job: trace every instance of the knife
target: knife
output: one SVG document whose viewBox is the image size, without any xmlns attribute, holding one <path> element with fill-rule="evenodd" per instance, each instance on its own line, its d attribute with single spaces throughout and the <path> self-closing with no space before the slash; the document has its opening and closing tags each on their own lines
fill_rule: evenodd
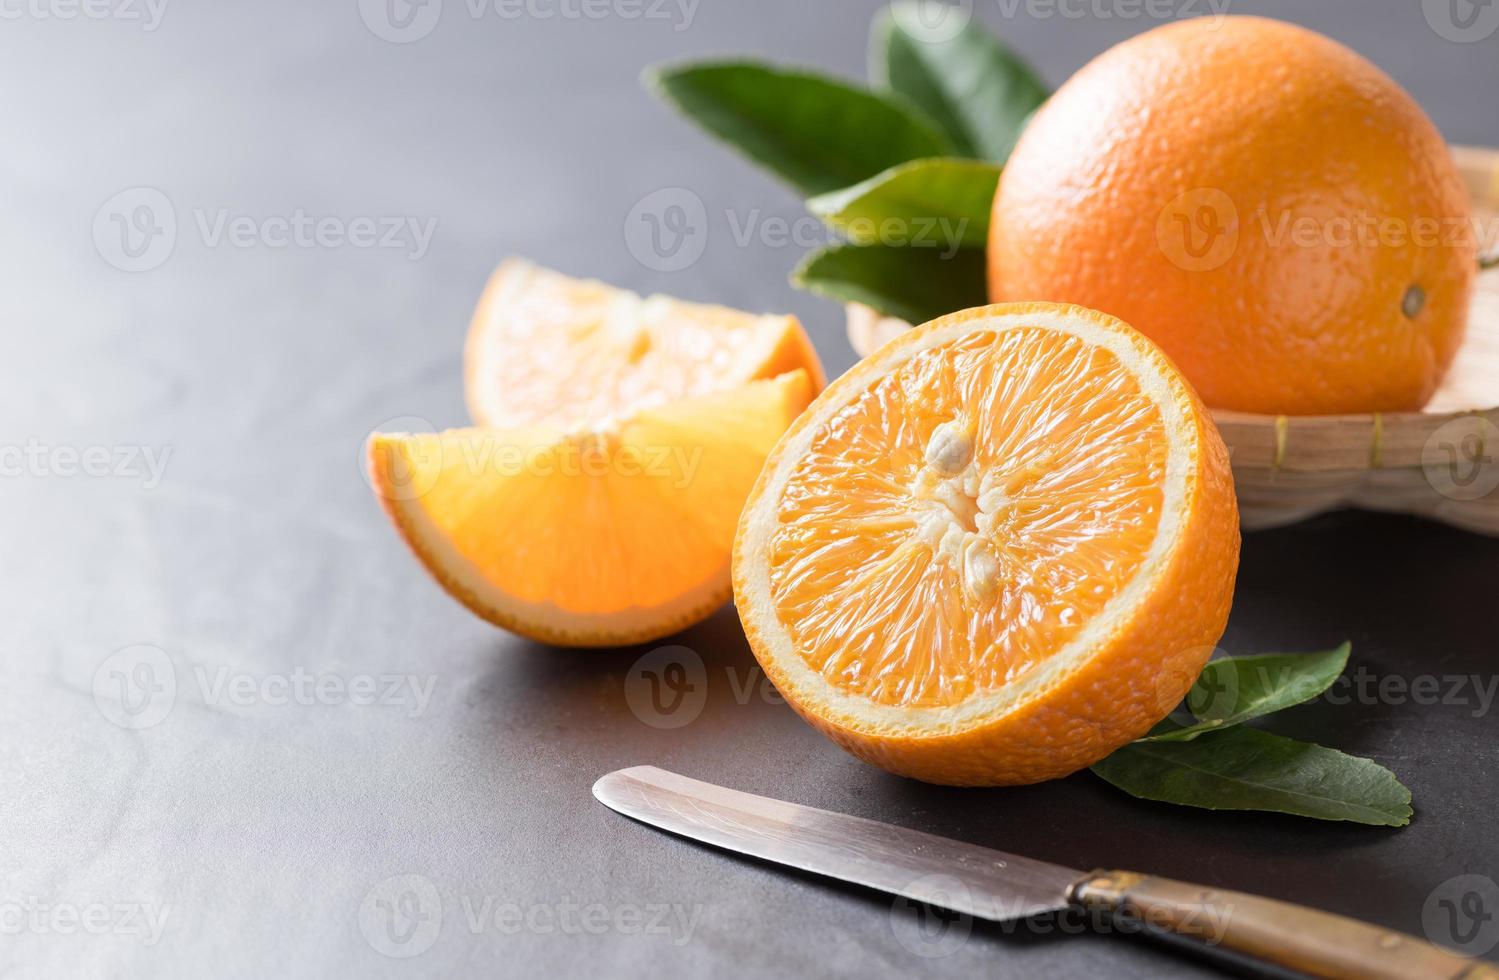
<svg viewBox="0 0 1499 980">
<path fill-rule="evenodd" d="M 714 846 L 989 921 L 1006 922 L 1073 908 L 1144 923 L 1155 930 L 1199 940 L 1203 949 L 1240 963 L 1244 958 L 1315 977 L 1352 978 L 1499 980 L 1499 968 L 1457 955 L 1409 935 L 1286 902 L 1126 871 L 1081 871 L 888 824 L 736 791 L 650 766 L 639 766 L 608 773 L 593 785 L 594 796 L 611 809 L 649 825 Z"/>
</svg>

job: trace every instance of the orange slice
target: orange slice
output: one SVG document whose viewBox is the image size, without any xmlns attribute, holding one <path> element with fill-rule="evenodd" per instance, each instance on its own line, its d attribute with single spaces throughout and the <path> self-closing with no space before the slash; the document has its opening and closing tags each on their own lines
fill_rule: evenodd
<svg viewBox="0 0 1499 980">
<path fill-rule="evenodd" d="M 504 261 L 493 274 L 478 305 L 467 338 L 464 360 L 466 395 L 471 416 L 477 424 L 504 427 L 546 423 L 568 428 L 590 424 L 681 399 L 723 390 L 798 369 L 805 370 L 817 391 L 826 383 L 822 368 L 808 337 L 794 316 L 755 315 L 717 306 L 690 303 L 663 296 L 644 297 L 595 281 L 574 279 L 515 258 Z"/>
<path fill-rule="evenodd" d="M 546 423 L 508 429 L 472 428 L 433 434 L 375 434 L 367 447 L 372 484 L 400 533 L 439 583 L 478 615 L 498 625 L 545 642 L 573 646 L 626 645 L 668 635 L 705 617 L 729 599 L 729 555 L 740 509 L 771 447 L 814 395 L 808 373 L 799 370 L 779 377 L 639 411 L 624 421 L 568 431 Z"/>
<path fill-rule="evenodd" d="M 745 507 L 733 554 L 736 601 L 753 650 L 772 682 L 801 715 L 847 751 L 894 772 L 949 785 L 995 785 L 1034 782 L 1075 772 L 1142 734 L 1174 708 L 1197 675 L 1226 623 L 1238 559 L 1238 523 L 1227 453 L 1201 402 L 1159 348 L 1119 320 L 1084 308 L 1039 303 L 992 306 L 949 315 L 897 338 L 830 385 L 781 439 Z"/>
</svg>

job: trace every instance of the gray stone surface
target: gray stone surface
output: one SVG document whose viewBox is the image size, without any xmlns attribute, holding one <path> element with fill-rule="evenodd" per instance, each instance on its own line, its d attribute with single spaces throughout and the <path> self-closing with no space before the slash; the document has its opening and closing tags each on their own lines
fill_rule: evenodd
<svg viewBox="0 0 1499 980">
<path fill-rule="evenodd" d="M 0 408 L 9 475 L 0 484 L 0 976 L 861 976 L 1212 976 L 1207 967 L 1137 938 L 936 927 L 885 900 L 708 851 L 620 819 L 590 799 L 591 780 L 609 769 L 646 761 L 735 786 L 1084 866 L 1121 865 L 1288 898 L 1442 938 L 1443 901 L 1494 888 L 1495 718 L 1475 697 L 1430 706 L 1374 696 L 1296 709 L 1278 730 L 1380 758 L 1414 789 L 1418 817 L 1403 831 L 1183 810 L 1132 801 L 1087 775 L 1028 789 L 958 792 L 891 778 L 844 755 L 766 697 L 730 610 L 678 638 L 701 691 L 661 728 L 632 670 L 646 650 L 557 653 L 490 629 L 445 597 L 404 553 L 362 482 L 356 456 L 364 433 L 395 416 L 461 422 L 460 338 L 487 270 L 509 253 L 634 287 L 803 315 L 833 371 L 852 363 L 837 308 L 791 290 L 784 278 L 802 250 L 761 234 L 765 220 L 803 215 L 791 196 L 653 101 L 635 82 L 641 67 L 664 59 L 742 51 L 859 74 L 873 2 L 703 1 L 686 16 L 570 18 L 580 0 L 533 0 L 553 17 L 471 16 L 466 0 L 448 0 L 427 37 L 393 44 L 365 25 L 374 3 L 174 2 L 162 9 L 118 0 L 66 20 L 66 0 L 0 3 L 1 177 Z M 1341 514 L 1247 540 L 1227 649 L 1317 649 L 1352 638 L 1356 668 L 1379 677 L 1495 675 L 1499 543 L 1404 519 Z M 1289 17 L 1330 32 L 1374 58 L 1414 92 L 1453 141 L 1499 144 L 1499 40 L 1457 43 L 1441 2 L 1241 2 L 1231 9 Z M 978 0 L 978 11 L 1056 81 L 1148 21 L 1125 18 L 1131 3 L 1042 5 Z M 707 219 L 701 258 L 680 272 L 649 269 L 626 247 L 626 215 L 648 194 L 676 186 L 698 196 Z M 395 248 L 356 247 L 337 238 L 387 217 L 404 222 Z M 175 247 L 129 254 L 122 230 L 156 227 L 175 216 Z M 298 215 L 329 220 L 320 244 L 274 246 Z M 359 705 L 365 676 L 398 703 Z M 88 448 L 96 477 L 66 475 Z M 241 247 L 233 229 L 247 216 L 257 229 Z"/>
</svg>

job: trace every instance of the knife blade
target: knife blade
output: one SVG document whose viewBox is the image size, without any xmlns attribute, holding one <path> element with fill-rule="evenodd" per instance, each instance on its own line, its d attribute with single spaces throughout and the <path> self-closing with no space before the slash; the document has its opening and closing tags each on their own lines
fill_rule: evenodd
<svg viewBox="0 0 1499 980">
<path fill-rule="evenodd" d="M 1067 908 L 1072 887 L 1087 876 L 1083 872 L 909 829 L 733 790 L 650 766 L 638 766 L 606 774 L 593 785 L 593 795 L 611 809 L 658 828 L 733 851 L 991 921 L 1007 921 Z"/>
<path fill-rule="evenodd" d="M 1277 966 L 1303 975 L 1354 980 L 1404 980 L 1416 976 L 1462 980 L 1499 980 L 1499 969 L 1393 930 L 1282 901 L 1127 871 L 1099 870 L 1088 873 L 910 829 L 733 790 L 650 766 L 639 766 L 611 772 L 594 782 L 593 795 L 611 809 L 649 825 L 717 847 L 986 920 L 1002 922 L 1078 907 L 1112 920 L 1131 918 L 1151 935 L 1188 937 L 1202 943 L 1204 950 L 1241 967 L 1246 960 Z"/>
</svg>

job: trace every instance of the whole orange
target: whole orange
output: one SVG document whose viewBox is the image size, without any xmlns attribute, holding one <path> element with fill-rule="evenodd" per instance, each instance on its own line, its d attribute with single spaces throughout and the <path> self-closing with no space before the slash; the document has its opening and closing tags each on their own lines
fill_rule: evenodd
<svg viewBox="0 0 1499 980">
<path fill-rule="evenodd" d="M 993 301 L 1046 300 L 1092 306 L 1129 322 L 1164 347 L 1210 406 L 1273 415 L 1417 410 L 1431 396 L 1461 342 L 1477 267 L 1477 244 L 1466 190 L 1443 138 L 1416 102 L 1388 76 L 1360 55 L 1318 33 L 1255 16 L 1180 21 L 1142 34 L 1104 53 L 1067 82 L 1034 117 L 1005 168 L 995 199 L 989 251 L 989 288 Z"/>
</svg>

